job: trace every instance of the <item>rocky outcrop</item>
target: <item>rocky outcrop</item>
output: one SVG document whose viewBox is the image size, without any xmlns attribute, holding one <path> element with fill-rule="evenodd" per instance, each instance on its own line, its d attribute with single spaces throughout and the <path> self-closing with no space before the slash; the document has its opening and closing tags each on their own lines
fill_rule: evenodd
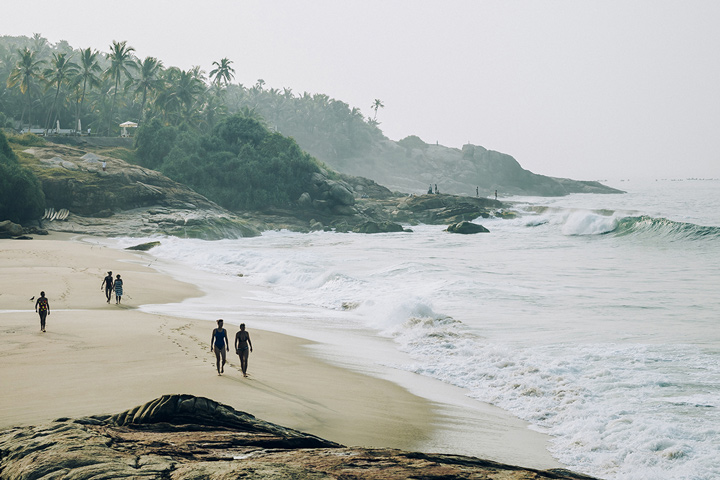
<svg viewBox="0 0 720 480">
<path fill-rule="evenodd" d="M 396 220 L 404 222 L 414 221 L 429 224 L 436 224 L 455 223 L 465 220 L 469 221 L 478 218 L 488 218 L 495 215 L 505 205 L 501 202 L 483 197 L 466 197 L 453 195 L 435 194 L 426 194 L 404 197 L 396 206 L 393 215 Z"/>
<path fill-rule="evenodd" d="M 35 157 L 36 162 L 29 165 L 41 181 L 46 200 L 46 206 L 56 210 L 67 209 L 71 213 L 61 221 L 41 221 L 42 227 L 57 231 L 113 236 L 134 236 L 162 234 L 205 239 L 234 238 L 259 235 L 259 231 L 249 223 L 187 187 L 171 180 L 158 172 L 128 163 L 120 159 L 102 155 L 67 146 L 48 144 L 48 146 L 28 148 L 25 153 Z"/>
<path fill-rule="evenodd" d="M 302 145 L 326 164 L 342 173 L 369 178 L 393 190 L 414 193 L 427 192 L 428 187 L 437 185 L 440 192 L 459 195 L 474 195 L 493 196 L 496 190 L 502 195 L 562 196 L 572 193 L 623 193 L 599 183 L 555 178 L 533 173 L 523 168 L 513 156 L 468 143 L 460 149 L 425 143 L 418 139 L 414 142 L 394 142 L 384 137 L 375 140 L 363 155 L 345 158 L 327 158 L 320 152 L 314 152 L 310 146 Z"/>
<path fill-rule="evenodd" d="M 542 471 L 497 463 L 471 457 L 343 446 L 317 437 L 267 422 L 208 399 L 189 395 L 167 395 L 117 415 L 101 415 L 76 419 L 60 419 L 48 425 L 12 428 L 0 432 L 0 478 L 8 480 L 52 478 L 92 479 L 113 478 L 172 479 L 176 480 L 245 478 L 250 479 L 321 478 L 336 479 L 496 479 L 515 480 L 526 479 L 593 480 L 563 469 Z"/>
<path fill-rule="evenodd" d="M 451 233 L 466 234 L 485 233 L 489 233 L 488 229 L 481 225 L 465 221 L 463 221 L 458 223 L 450 225 L 447 227 L 446 231 Z"/>
</svg>

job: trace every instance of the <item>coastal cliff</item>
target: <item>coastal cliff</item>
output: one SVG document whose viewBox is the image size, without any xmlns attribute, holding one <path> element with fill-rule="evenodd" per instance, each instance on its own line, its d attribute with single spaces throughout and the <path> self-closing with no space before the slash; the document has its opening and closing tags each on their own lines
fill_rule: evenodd
<svg viewBox="0 0 720 480">
<path fill-rule="evenodd" d="M 481 146 L 466 144 L 460 149 L 452 148 L 437 144 L 428 144 L 414 136 L 396 142 L 384 137 L 373 140 L 366 150 L 345 158 L 323 154 L 323 151 L 313 151 L 313 144 L 301 145 L 328 165 L 345 174 L 367 177 L 393 190 L 415 193 L 426 192 L 429 186 L 433 187 L 437 185 L 440 192 L 447 194 L 493 196 L 496 190 L 503 196 L 517 195 L 530 196 L 562 196 L 574 193 L 595 193 L 610 194 L 623 192 L 594 181 L 583 181 L 539 175 L 523 168 L 517 160 L 510 155 L 487 149 Z"/>
<path fill-rule="evenodd" d="M 247 478 L 252 479 L 297 478 L 362 479 L 399 479 L 416 478 L 521 480 L 525 479 L 592 480 L 592 478 L 562 469 L 538 470 L 503 464 L 466 456 L 409 452 L 393 449 L 348 447 L 311 435 L 260 420 L 249 414 L 206 398 L 189 395 L 166 395 L 145 404 L 115 415 L 99 415 L 75 419 L 63 418 L 47 425 L 11 428 L 0 432 L 0 477 L 9 480 L 51 478 L 89 479 L 94 478 L 197 479 Z"/>
</svg>

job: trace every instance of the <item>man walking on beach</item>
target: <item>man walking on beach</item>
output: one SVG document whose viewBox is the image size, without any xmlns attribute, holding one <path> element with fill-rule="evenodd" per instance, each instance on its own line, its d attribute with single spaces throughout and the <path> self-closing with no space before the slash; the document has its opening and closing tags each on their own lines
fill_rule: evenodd
<svg viewBox="0 0 720 480">
<path fill-rule="evenodd" d="M 245 329 L 245 324 L 244 323 L 240 324 L 240 331 L 236 334 L 235 341 L 235 349 L 240 359 L 242 372 L 244 377 L 247 377 L 247 371 L 249 352 L 252 352 L 252 345 L 249 334 Z"/>
<path fill-rule="evenodd" d="M 214 352 L 216 357 L 216 365 L 219 376 L 224 372 L 224 366 L 226 362 L 226 351 L 229 350 L 229 343 L 227 337 L 227 332 L 223 327 L 223 320 L 218 318 L 217 323 L 218 327 L 213 330 L 211 340 L 211 352 Z"/>
<path fill-rule="evenodd" d="M 41 332 L 45 332 L 46 322 L 46 316 L 50 314 L 50 309 L 48 300 L 45 296 L 45 292 L 43 290 L 36 302 L 35 307 L 36 312 L 39 313 L 40 319 Z"/>
<path fill-rule="evenodd" d="M 101 284 L 101 291 L 104 285 L 105 288 L 105 292 L 107 300 L 107 303 L 110 303 L 113 287 L 113 281 L 112 272 L 108 270 L 108 275 L 104 278 Z"/>
</svg>

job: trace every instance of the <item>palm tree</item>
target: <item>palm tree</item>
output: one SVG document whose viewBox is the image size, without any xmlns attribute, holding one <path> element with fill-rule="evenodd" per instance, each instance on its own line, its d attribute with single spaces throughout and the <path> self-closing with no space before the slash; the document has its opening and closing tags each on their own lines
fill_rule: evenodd
<svg viewBox="0 0 720 480">
<path fill-rule="evenodd" d="M 198 71 L 194 69 L 187 71 L 183 71 L 175 67 L 171 67 L 164 72 L 165 86 L 166 88 L 158 95 L 157 102 L 163 111 L 165 121 L 172 121 L 178 123 L 184 119 L 189 119 L 193 111 L 193 107 L 197 105 L 197 100 L 205 91 L 205 85 Z"/>
<path fill-rule="evenodd" d="M 127 41 L 118 42 L 112 41 L 111 50 L 108 57 L 111 63 L 109 67 L 106 71 L 106 75 L 113 80 L 115 85 L 111 110 L 110 121 L 112 121 L 116 103 L 116 99 L 120 82 L 123 75 L 130 77 L 129 68 L 134 68 L 135 64 L 132 58 L 132 53 L 135 48 L 127 46 Z M 108 136 L 110 132 L 110 125 L 108 122 Z"/>
<path fill-rule="evenodd" d="M 162 70 L 163 63 L 155 57 L 147 57 L 142 61 L 136 60 L 136 68 L 139 73 L 139 77 L 130 82 L 134 88 L 134 94 L 142 96 L 141 107 L 141 122 L 145 120 L 146 114 L 145 108 L 147 100 L 148 93 L 158 90 L 161 86 L 163 81 L 159 76 Z"/>
<path fill-rule="evenodd" d="M 52 105 L 48 113 L 45 125 L 46 132 L 50 125 L 55 123 L 58 117 L 57 101 L 60 93 L 61 86 L 78 70 L 78 66 L 70 61 L 71 57 L 67 57 L 65 53 L 53 53 L 53 58 L 50 67 L 44 70 L 43 75 L 48 86 L 55 86 L 55 94 Z M 55 114 L 53 118 L 53 113 Z"/>
<path fill-rule="evenodd" d="M 377 124 L 376 117 L 377 117 L 377 113 L 379 108 L 384 108 L 384 106 L 383 102 L 379 99 L 375 99 L 371 109 L 373 109 L 375 112 L 373 119 L 373 123 Z"/>
<path fill-rule="evenodd" d="M 31 127 L 31 92 L 33 81 L 41 75 L 39 70 L 44 61 L 36 58 L 36 52 L 26 48 L 17 50 L 20 58 L 7 80 L 7 87 L 10 88 L 18 87 L 21 93 L 26 95 L 26 105 L 22 112 L 20 124 L 22 125 L 26 110 L 28 113 L 28 132 Z"/>
<path fill-rule="evenodd" d="M 227 58 L 223 58 L 218 62 L 213 62 L 212 64 L 215 68 L 211 70 L 209 75 L 213 83 L 219 85 L 224 83 L 226 87 L 234 78 L 235 70 L 230 66 L 233 62 Z"/>
<path fill-rule="evenodd" d="M 102 70 L 97 59 L 98 51 L 93 52 L 90 48 L 81 51 L 80 58 L 80 64 L 78 73 L 74 80 L 78 85 L 82 82 L 82 93 L 76 111 L 75 125 L 78 125 L 80 116 L 82 112 L 82 106 L 84 102 L 88 85 L 91 88 L 99 86 L 101 81 L 98 75 Z"/>
</svg>

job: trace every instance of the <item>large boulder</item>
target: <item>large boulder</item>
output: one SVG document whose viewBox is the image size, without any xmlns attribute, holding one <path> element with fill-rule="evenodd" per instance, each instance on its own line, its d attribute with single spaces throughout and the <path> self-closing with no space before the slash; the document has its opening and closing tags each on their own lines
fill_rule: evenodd
<svg viewBox="0 0 720 480">
<path fill-rule="evenodd" d="M 10 238 L 19 236 L 23 234 L 23 227 L 20 225 L 7 220 L 0 222 L 0 238 Z"/>
</svg>

